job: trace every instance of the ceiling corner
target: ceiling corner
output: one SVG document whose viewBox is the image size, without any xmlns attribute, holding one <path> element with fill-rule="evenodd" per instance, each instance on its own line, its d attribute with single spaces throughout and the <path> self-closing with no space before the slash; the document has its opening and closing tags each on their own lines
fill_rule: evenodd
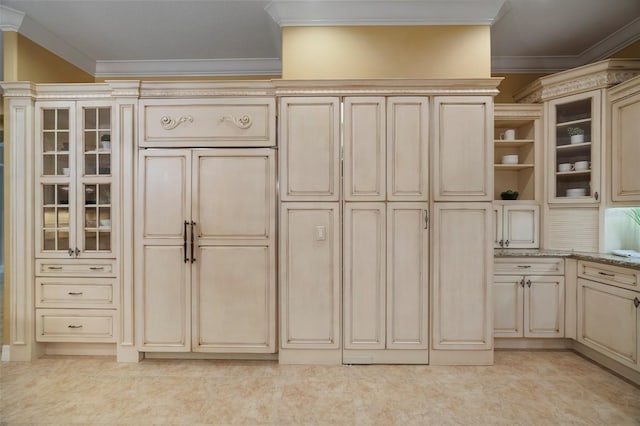
<svg viewBox="0 0 640 426">
<path fill-rule="evenodd" d="M 25 13 L 15 9 L 10 8 L 6 6 L 0 4 L 0 31 L 11 31 L 18 32 L 22 24 L 23 20 L 25 16 Z"/>
</svg>

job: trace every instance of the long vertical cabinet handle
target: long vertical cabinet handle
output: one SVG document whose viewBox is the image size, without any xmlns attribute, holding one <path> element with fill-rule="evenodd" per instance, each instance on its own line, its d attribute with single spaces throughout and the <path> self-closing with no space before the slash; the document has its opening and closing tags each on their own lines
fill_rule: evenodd
<svg viewBox="0 0 640 426">
<path fill-rule="evenodd" d="M 195 254 L 195 247 L 194 240 L 195 228 L 196 222 L 192 221 L 191 224 L 191 263 L 193 263 L 196 261 Z"/>
<path fill-rule="evenodd" d="M 187 263 L 189 260 L 187 256 L 187 227 L 189 224 L 189 222 L 185 220 L 184 222 L 183 235 L 183 245 L 184 259 L 184 263 Z"/>
<path fill-rule="evenodd" d="M 425 222 L 424 229 L 428 229 L 429 221 L 429 214 L 428 210 L 425 210 L 425 214 L 424 218 Z"/>
</svg>

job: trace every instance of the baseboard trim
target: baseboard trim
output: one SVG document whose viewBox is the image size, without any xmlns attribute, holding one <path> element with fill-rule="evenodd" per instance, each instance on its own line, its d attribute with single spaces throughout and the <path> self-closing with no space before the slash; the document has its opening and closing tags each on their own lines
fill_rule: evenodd
<svg viewBox="0 0 640 426">
<path fill-rule="evenodd" d="M 515 339 L 511 338 L 494 338 L 494 345 L 495 349 L 520 349 L 524 350 L 539 349 L 546 349 L 550 350 L 561 349 L 572 349 L 573 347 L 571 339 L 557 338 L 519 338 Z"/>
<path fill-rule="evenodd" d="M 88 343 L 46 343 L 44 346 L 44 355 L 60 355 L 83 356 L 116 356 L 116 344 Z"/>
<path fill-rule="evenodd" d="M 262 354 L 258 353 L 250 354 L 228 353 L 214 353 L 176 352 L 144 352 L 144 359 L 192 359 L 215 360 L 255 360 L 269 361 L 278 360 L 278 354 Z"/>
<path fill-rule="evenodd" d="M 640 387 L 640 372 L 626 366 L 591 348 L 590 348 L 579 342 L 573 340 L 573 350 L 579 354 L 591 360 L 614 373 L 618 376 L 631 382 Z"/>
<path fill-rule="evenodd" d="M 343 363 L 348 364 L 428 364 L 429 358 L 429 353 L 427 349 L 417 350 L 401 350 L 385 349 L 373 350 L 351 349 L 345 349 L 343 352 Z"/>
</svg>

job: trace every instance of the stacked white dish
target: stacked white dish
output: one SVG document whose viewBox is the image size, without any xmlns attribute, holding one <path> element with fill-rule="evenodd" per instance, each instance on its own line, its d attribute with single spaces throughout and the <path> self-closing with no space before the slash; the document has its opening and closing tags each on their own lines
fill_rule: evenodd
<svg viewBox="0 0 640 426">
<path fill-rule="evenodd" d="M 567 197 L 573 197 L 586 196 L 586 189 L 584 188 L 569 188 L 571 189 L 567 189 L 566 193 Z"/>
</svg>

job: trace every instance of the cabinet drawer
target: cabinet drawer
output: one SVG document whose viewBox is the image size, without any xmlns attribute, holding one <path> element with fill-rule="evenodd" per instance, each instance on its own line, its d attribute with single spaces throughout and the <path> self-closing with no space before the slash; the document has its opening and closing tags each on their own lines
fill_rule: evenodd
<svg viewBox="0 0 640 426">
<path fill-rule="evenodd" d="M 36 309 L 36 340 L 40 342 L 115 342 L 115 311 L 109 310 L 104 310 L 100 311 L 96 310 L 50 309 Z"/>
<path fill-rule="evenodd" d="M 496 258 L 494 261 L 494 273 L 499 274 L 546 275 L 564 275 L 564 259 L 560 258 Z"/>
<path fill-rule="evenodd" d="M 594 280 L 604 283 L 637 290 L 639 288 L 640 272 L 631 269 L 604 264 L 596 263 L 585 261 L 578 261 L 578 277 Z"/>
<path fill-rule="evenodd" d="M 141 101 L 140 108 L 140 122 L 140 147 L 195 146 L 275 146 L 275 100 L 271 98 L 219 98 L 214 100 L 208 99 L 191 99 L 167 101 L 150 99 Z"/>
<path fill-rule="evenodd" d="M 70 278 L 62 277 L 60 278 L 40 278 L 36 279 L 36 287 L 35 291 L 37 308 L 115 308 L 115 303 L 114 291 L 116 288 L 114 279 L 96 278 Z"/>
<path fill-rule="evenodd" d="M 36 259 L 36 276 L 67 276 L 71 277 L 76 276 L 115 277 L 115 262 L 112 260 L 95 260 L 89 261 L 73 259 L 66 260 L 52 259 Z"/>
</svg>

